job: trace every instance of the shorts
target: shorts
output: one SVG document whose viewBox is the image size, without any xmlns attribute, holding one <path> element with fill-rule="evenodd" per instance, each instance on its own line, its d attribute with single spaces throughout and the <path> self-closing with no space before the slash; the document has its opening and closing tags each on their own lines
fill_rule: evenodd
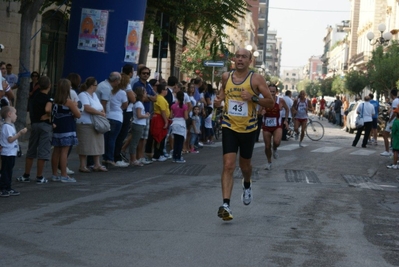
<svg viewBox="0 0 399 267">
<path fill-rule="evenodd" d="M 265 131 L 272 133 L 277 129 L 282 129 L 283 127 L 284 126 L 280 125 L 275 127 L 270 127 L 262 126 L 262 130 Z"/>
<path fill-rule="evenodd" d="M 378 118 L 372 118 L 372 129 L 377 129 L 378 127 Z"/>
<path fill-rule="evenodd" d="M 40 122 L 36 123 L 31 123 L 31 133 L 29 139 L 28 149 L 26 155 L 27 158 L 36 158 L 47 161 L 50 160 L 51 154 L 51 148 L 52 130 L 52 125 L 45 122 Z"/>
<path fill-rule="evenodd" d="M 226 127 L 222 127 L 222 135 L 223 155 L 229 153 L 238 153 L 238 149 L 240 149 L 240 157 L 247 159 L 251 159 L 252 157 L 253 150 L 256 139 L 256 130 L 248 133 L 238 133 Z"/>
<path fill-rule="evenodd" d="M 306 118 L 302 119 L 296 118 L 294 119 L 301 123 L 303 122 L 307 122 L 308 119 Z"/>
<path fill-rule="evenodd" d="M 146 124 L 143 130 L 143 132 L 141 138 L 142 139 L 148 139 L 149 132 L 150 128 L 150 118 L 146 118 Z"/>
</svg>

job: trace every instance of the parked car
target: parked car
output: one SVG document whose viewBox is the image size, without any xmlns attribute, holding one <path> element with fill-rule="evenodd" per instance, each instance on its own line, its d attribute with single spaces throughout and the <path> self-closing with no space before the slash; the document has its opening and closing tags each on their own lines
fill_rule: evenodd
<svg viewBox="0 0 399 267">
<path fill-rule="evenodd" d="M 346 131 L 350 133 L 353 133 L 356 129 L 355 120 L 356 122 L 357 113 L 356 111 L 359 105 L 363 103 L 363 101 L 359 101 L 355 102 L 350 102 L 348 110 L 348 114 L 346 118 Z"/>
</svg>

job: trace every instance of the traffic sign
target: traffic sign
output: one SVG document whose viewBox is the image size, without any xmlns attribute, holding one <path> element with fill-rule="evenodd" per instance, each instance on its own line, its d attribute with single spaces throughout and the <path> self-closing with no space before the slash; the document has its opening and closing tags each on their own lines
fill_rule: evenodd
<svg viewBox="0 0 399 267">
<path fill-rule="evenodd" d="M 224 61 L 215 61 L 207 60 L 203 62 L 203 65 L 206 67 L 224 67 L 224 63 L 225 65 Z"/>
</svg>

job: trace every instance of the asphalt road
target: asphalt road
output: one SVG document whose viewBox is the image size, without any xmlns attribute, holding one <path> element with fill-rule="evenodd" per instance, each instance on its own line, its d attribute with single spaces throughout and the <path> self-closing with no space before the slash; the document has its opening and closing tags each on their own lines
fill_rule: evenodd
<svg viewBox="0 0 399 267">
<path fill-rule="evenodd" d="M 330 266 L 345 267 L 374 267 L 399 266 L 399 170 L 390 170 L 385 167 L 393 161 L 378 154 L 383 151 L 381 138 L 378 145 L 365 148 L 351 146 L 354 135 L 342 131 L 323 120 L 326 132 L 321 141 L 311 141 L 305 137 L 303 148 L 299 148 L 297 140 L 284 141 L 279 150 L 280 158 L 273 161 L 272 171 L 264 170 L 265 159 L 263 142 L 255 145 L 253 164 L 253 187 L 254 201 L 248 206 L 244 206 L 240 200 L 241 188 L 241 174 L 238 168 L 235 174 L 235 185 L 231 202 L 234 219 L 224 223 L 217 215 L 217 210 L 222 202 L 220 183 L 222 164 L 221 142 L 205 147 L 199 153 L 184 155 L 187 163 L 157 162 L 145 167 L 113 168 L 107 173 L 76 173 L 77 184 L 65 184 L 53 182 L 40 186 L 33 182 L 21 184 L 13 181 L 14 188 L 21 192 L 20 196 L 0 199 L 0 266 L 160 266 L 164 267 L 209 266 L 253 266 L 272 267 L 287 266 L 326 267 Z M 18 159 L 13 175 L 17 177 L 23 173 L 24 157 Z M 69 160 L 69 167 L 75 171 L 78 167 L 78 156 L 73 152 Z M 51 177 L 49 164 L 45 173 L 47 177 Z M 24 154 L 28 143 L 23 142 Z"/>
</svg>

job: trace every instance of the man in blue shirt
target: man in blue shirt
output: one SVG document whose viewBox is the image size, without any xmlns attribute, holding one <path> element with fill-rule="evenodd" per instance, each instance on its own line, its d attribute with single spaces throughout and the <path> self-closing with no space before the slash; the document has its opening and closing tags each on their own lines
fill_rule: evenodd
<svg viewBox="0 0 399 267">
<path fill-rule="evenodd" d="M 374 105 L 375 113 L 372 117 L 372 128 L 371 132 L 370 137 L 372 136 L 371 141 L 370 139 L 369 143 L 374 143 L 374 145 L 377 145 L 377 140 L 378 132 L 377 128 L 378 124 L 378 118 L 379 106 L 379 102 L 373 99 L 374 97 L 374 96 L 371 92 L 369 95 L 370 99 L 370 104 Z"/>
</svg>

